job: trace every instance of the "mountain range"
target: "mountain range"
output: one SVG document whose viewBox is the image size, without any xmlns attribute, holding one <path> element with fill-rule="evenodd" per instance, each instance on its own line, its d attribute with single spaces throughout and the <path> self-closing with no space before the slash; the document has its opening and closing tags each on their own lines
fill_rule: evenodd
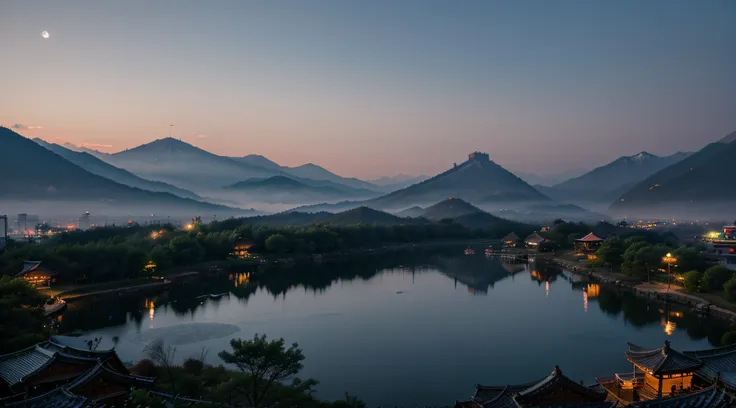
<svg viewBox="0 0 736 408">
<path fill-rule="evenodd" d="M 736 191 L 733 187 L 729 168 L 733 165 L 736 154 L 736 132 L 716 142 L 708 145 L 699 151 L 657 172 L 638 183 L 619 197 L 609 208 L 617 214 L 633 214 L 660 217 L 681 217 L 685 215 L 692 217 L 698 216 L 710 219 L 722 217 L 733 217 L 733 209 L 736 204 Z"/>
<path fill-rule="evenodd" d="M 585 203 L 610 203 L 636 184 L 658 171 L 687 157 L 692 153 L 679 152 L 670 156 L 662 157 L 645 152 L 641 152 L 635 155 L 620 157 L 612 162 L 594 169 L 580 176 L 568 180 L 550 187 L 535 186 L 547 195 L 562 202 Z"/>
<path fill-rule="evenodd" d="M 261 201 L 269 203 L 289 203 L 302 204 L 306 202 L 313 202 L 328 201 L 348 197 L 363 198 L 375 196 L 377 193 L 364 189 L 358 189 L 327 181 L 318 181 L 291 176 L 279 175 L 266 178 L 255 178 L 241 181 L 225 187 L 227 190 L 257 197 Z"/>
<path fill-rule="evenodd" d="M 8 175 L 0 178 L 0 198 L 7 207 L 32 208 L 36 204 L 42 203 L 53 206 L 49 211 L 80 213 L 84 211 L 116 211 L 123 214 L 180 213 L 212 212 L 227 213 L 247 213 L 244 211 L 185 198 L 164 192 L 154 192 L 122 184 L 88 171 L 58 154 L 22 136 L 7 128 L 0 127 L 0 144 L 3 148 L 0 163 L 0 174 Z"/>
<path fill-rule="evenodd" d="M 203 199 L 192 192 L 177 187 L 167 183 L 146 180 L 131 173 L 126 170 L 113 166 L 93 155 L 85 151 L 75 151 L 70 148 L 51 143 L 46 142 L 36 137 L 33 141 L 59 155 L 74 164 L 89 172 L 128 186 L 150 191 L 155 192 L 167 192 L 185 198 L 189 198 L 197 200 Z"/>
</svg>

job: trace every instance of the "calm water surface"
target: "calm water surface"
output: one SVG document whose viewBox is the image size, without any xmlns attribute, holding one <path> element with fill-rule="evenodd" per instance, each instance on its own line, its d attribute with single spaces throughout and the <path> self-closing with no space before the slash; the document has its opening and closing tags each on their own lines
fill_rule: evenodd
<svg viewBox="0 0 736 408">
<path fill-rule="evenodd" d="M 472 395 L 474 383 L 504 384 L 531 381 L 549 373 L 556 364 L 571 378 L 592 383 L 595 377 L 631 370 L 623 355 L 627 341 L 644 346 L 659 347 L 668 338 L 678 350 L 716 346 L 725 329 L 714 322 L 702 321 L 682 310 L 650 302 L 627 293 L 589 283 L 572 274 L 543 264 L 511 265 L 481 256 L 415 253 L 319 265 L 308 265 L 263 271 L 257 277 L 245 270 L 205 282 L 193 280 L 156 296 L 103 303 L 73 303 L 63 317 L 62 330 L 86 329 L 86 336 L 103 336 L 105 343 L 117 339 L 117 350 L 125 362 L 140 359 L 145 344 L 158 337 L 177 347 L 177 359 L 198 356 L 204 346 L 208 350 L 207 361 L 220 365 L 216 352 L 228 348 L 230 338 L 249 338 L 258 333 L 299 343 L 307 357 L 301 377 L 319 379 L 318 396 L 331 399 L 343 398 L 346 391 L 361 398 L 371 406 L 441 406 Z M 228 296 L 215 300 L 196 296 L 229 291 Z"/>
</svg>

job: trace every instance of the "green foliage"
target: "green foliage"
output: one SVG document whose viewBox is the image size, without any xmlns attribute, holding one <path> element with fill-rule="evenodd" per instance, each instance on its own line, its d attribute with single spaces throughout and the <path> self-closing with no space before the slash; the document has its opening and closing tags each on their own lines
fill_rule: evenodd
<svg viewBox="0 0 736 408">
<path fill-rule="evenodd" d="M 626 250 L 626 246 L 624 241 L 620 238 L 615 236 L 609 238 L 603 242 L 596 252 L 596 255 L 601 263 L 613 266 L 617 266 L 621 264 L 623 260 L 623 255 Z"/>
<path fill-rule="evenodd" d="M 204 259 L 205 251 L 196 238 L 190 235 L 181 235 L 171 240 L 169 244 L 169 248 L 174 255 L 175 253 L 173 260 L 175 265 L 189 265 L 199 263 Z"/>
<path fill-rule="evenodd" d="M 733 272 L 722 265 L 716 265 L 707 269 L 704 274 L 702 280 L 702 286 L 705 291 L 717 291 L 723 288 L 725 283 L 729 281 L 734 276 Z"/>
<path fill-rule="evenodd" d="M 43 311 L 43 306 L 48 298 L 41 294 L 22 279 L 14 279 L 3 275 L 0 279 L 0 354 L 4 354 L 18 350 L 44 340 L 48 333 L 44 326 L 46 320 Z"/>
<path fill-rule="evenodd" d="M 733 277 L 728 281 L 724 284 L 724 288 L 725 294 L 728 300 L 734 302 L 736 302 L 736 277 Z"/>
<path fill-rule="evenodd" d="M 736 331 L 729 331 L 723 335 L 721 341 L 721 345 L 724 346 L 735 344 L 736 344 Z"/>
<path fill-rule="evenodd" d="M 286 253 L 290 250 L 291 246 L 288 238 L 282 234 L 274 234 L 266 239 L 265 244 L 265 248 L 270 252 L 281 254 Z"/>
<path fill-rule="evenodd" d="M 260 407 L 269 402 L 274 395 L 274 383 L 282 382 L 296 375 L 303 367 L 304 355 L 296 343 L 287 349 L 283 338 L 275 341 L 267 341 L 266 336 L 256 334 L 252 340 L 233 339 L 230 343 L 233 352 L 223 351 L 217 355 L 226 363 L 235 365 L 241 372 L 251 378 L 252 382 L 246 382 L 241 385 L 246 391 L 246 398 L 253 407 Z"/>
<path fill-rule="evenodd" d="M 644 279 L 647 277 L 648 272 L 655 271 L 662 265 L 662 258 L 672 249 L 662 244 L 650 245 L 645 242 L 636 242 L 629 247 L 623 254 L 623 261 L 621 268 L 623 272 L 631 276 L 635 276 Z"/>
<path fill-rule="evenodd" d="M 685 289 L 692 293 L 700 291 L 700 283 L 702 279 L 702 273 L 696 270 L 691 270 L 693 271 L 687 272 L 684 276 L 685 280 L 684 281 L 684 285 Z"/>
<path fill-rule="evenodd" d="M 681 247 L 671 252 L 672 254 L 677 260 L 679 270 L 691 270 L 704 271 L 707 267 L 707 261 L 704 250 L 698 247 Z"/>
</svg>

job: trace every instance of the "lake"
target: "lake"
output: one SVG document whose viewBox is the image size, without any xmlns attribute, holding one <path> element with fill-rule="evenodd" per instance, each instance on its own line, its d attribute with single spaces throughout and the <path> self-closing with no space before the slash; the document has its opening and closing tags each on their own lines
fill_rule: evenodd
<svg viewBox="0 0 736 408">
<path fill-rule="evenodd" d="M 319 379 L 318 396 L 327 399 L 344 399 L 345 391 L 362 399 L 370 406 L 444 406 L 471 396 L 476 383 L 496 385 L 533 381 L 549 374 L 556 364 L 572 379 L 593 383 L 595 377 L 632 370 L 624 355 L 627 341 L 653 349 L 669 339 L 678 350 L 706 348 L 717 345 L 726 328 L 716 322 L 699 319 L 687 311 L 636 297 L 631 293 L 593 283 L 554 266 L 542 264 L 507 264 L 480 255 L 464 256 L 462 250 L 419 252 L 360 258 L 336 263 L 295 265 L 258 271 L 233 271 L 218 277 L 192 280 L 159 295 L 102 302 L 72 302 L 60 323 L 61 331 L 86 330 L 85 337 L 103 336 L 103 344 L 117 341 L 116 349 L 124 361 L 140 360 L 145 344 L 158 337 L 176 346 L 178 360 L 198 356 L 206 347 L 208 363 L 221 364 L 216 353 L 229 347 L 230 338 L 250 338 L 256 333 L 266 333 L 270 339 L 282 337 L 289 343 L 298 342 L 307 359 L 300 377 Z M 198 296 L 229 291 L 229 295 L 216 300 Z"/>
</svg>

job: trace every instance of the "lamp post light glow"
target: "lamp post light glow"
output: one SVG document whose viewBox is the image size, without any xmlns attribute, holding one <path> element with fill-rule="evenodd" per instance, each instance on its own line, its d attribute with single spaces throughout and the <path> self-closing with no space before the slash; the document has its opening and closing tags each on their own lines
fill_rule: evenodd
<svg viewBox="0 0 736 408">
<path fill-rule="evenodd" d="M 663 262 L 667 264 L 668 268 L 668 284 L 667 288 L 668 292 L 670 290 L 671 282 L 671 265 L 677 261 L 677 259 L 673 257 L 671 253 L 667 253 L 665 257 L 663 258 Z"/>
</svg>

